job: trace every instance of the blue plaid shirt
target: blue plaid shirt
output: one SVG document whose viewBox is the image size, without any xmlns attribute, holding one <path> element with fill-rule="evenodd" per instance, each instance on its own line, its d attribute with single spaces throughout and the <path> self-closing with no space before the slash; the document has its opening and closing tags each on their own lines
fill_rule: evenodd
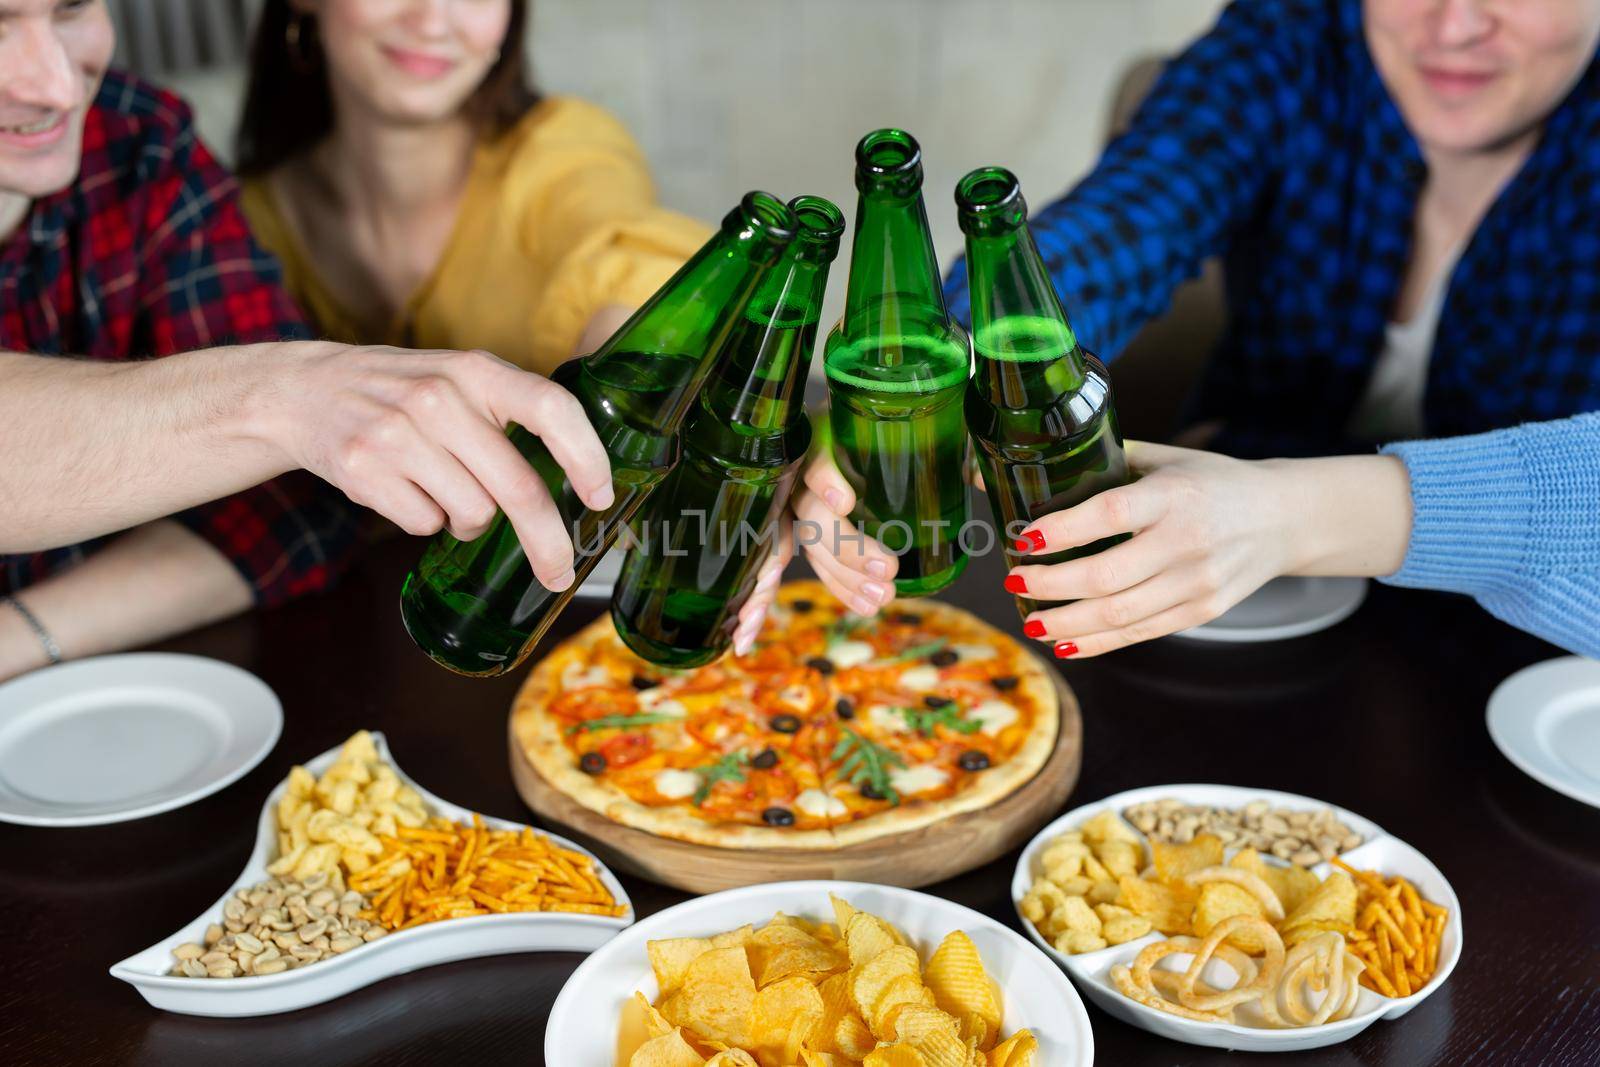
<svg viewBox="0 0 1600 1067">
<path fill-rule="evenodd" d="M 1175 288 L 1214 254 L 1224 258 L 1230 324 L 1194 398 L 1193 416 L 1226 420 L 1221 449 L 1244 455 L 1307 454 L 1345 449 L 1343 429 L 1370 379 L 1408 261 L 1415 205 L 1427 173 L 1423 158 L 1374 66 L 1363 36 L 1360 0 L 1236 0 L 1208 33 L 1168 66 L 1129 131 L 1110 146 L 1091 175 L 1065 197 L 1034 214 L 1032 225 L 1039 247 L 1086 348 L 1112 359 L 1146 321 L 1164 312 Z M 1480 223 L 1451 276 L 1428 371 L 1423 419 L 1428 436 L 1458 435 L 1600 409 L 1600 64 L 1594 64 L 1548 121 L 1537 149 Z M 964 264 L 957 264 L 946 287 L 953 313 L 969 321 Z"/>
</svg>

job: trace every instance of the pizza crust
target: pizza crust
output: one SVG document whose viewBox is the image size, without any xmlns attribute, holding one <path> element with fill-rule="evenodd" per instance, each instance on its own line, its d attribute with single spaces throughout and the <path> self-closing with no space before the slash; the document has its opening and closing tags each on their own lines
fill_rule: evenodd
<svg viewBox="0 0 1600 1067">
<path fill-rule="evenodd" d="M 561 675 L 568 664 L 587 659 L 591 648 L 616 639 L 610 615 L 606 613 L 561 645 L 535 667 L 515 699 L 510 722 L 510 736 L 545 783 L 583 807 L 621 825 L 671 839 L 709 847 L 814 852 L 838 849 L 917 830 L 962 814 L 990 807 L 1033 779 L 1053 754 L 1059 733 L 1060 703 L 1050 668 L 1010 637 L 962 610 L 941 602 L 895 602 L 883 610 L 910 610 L 979 628 L 990 643 L 1010 646 L 1017 654 L 1019 687 L 1036 709 L 1026 739 L 1006 762 L 977 773 L 969 786 L 951 796 L 926 801 L 906 800 L 899 806 L 826 829 L 798 830 L 711 822 L 683 808 L 643 805 L 606 780 L 586 774 L 577 767 L 563 738 L 563 723 L 546 710 L 559 691 Z"/>
</svg>

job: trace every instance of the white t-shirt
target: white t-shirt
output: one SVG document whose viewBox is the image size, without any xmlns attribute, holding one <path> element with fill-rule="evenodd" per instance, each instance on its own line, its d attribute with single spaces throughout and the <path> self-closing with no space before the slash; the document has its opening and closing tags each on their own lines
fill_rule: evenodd
<svg viewBox="0 0 1600 1067">
<path fill-rule="evenodd" d="M 1450 255 L 1429 286 L 1413 317 L 1405 323 L 1390 322 L 1387 326 L 1385 345 L 1378 358 L 1364 394 L 1354 410 L 1347 426 L 1348 435 L 1359 441 L 1383 442 L 1420 437 L 1423 433 L 1423 401 L 1432 349 L 1449 283 L 1460 254 L 1459 248 Z"/>
</svg>

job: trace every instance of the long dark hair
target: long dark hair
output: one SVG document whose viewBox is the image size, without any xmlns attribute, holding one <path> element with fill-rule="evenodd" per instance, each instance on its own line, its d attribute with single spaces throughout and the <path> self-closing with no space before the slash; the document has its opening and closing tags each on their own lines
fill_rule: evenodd
<svg viewBox="0 0 1600 1067">
<path fill-rule="evenodd" d="M 253 37 L 248 84 L 236 148 L 237 171 L 245 175 L 262 175 L 317 143 L 332 130 L 334 118 L 326 60 L 315 18 L 295 13 L 288 0 L 265 0 Z M 527 73 L 525 40 L 530 0 L 510 0 L 510 16 L 501 54 L 465 106 L 490 137 L 514 124 L 540 98 Z"/>
</svg>

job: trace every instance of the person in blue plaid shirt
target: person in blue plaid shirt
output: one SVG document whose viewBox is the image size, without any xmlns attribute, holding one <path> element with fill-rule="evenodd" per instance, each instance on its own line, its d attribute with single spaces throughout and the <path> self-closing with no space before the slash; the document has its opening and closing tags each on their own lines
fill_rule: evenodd
<svg viewBox="0 0 1600 1067">
<path fill-rule="evenodd" d="M 1214 619 L 1275 575 L 1373 575 L 1391 583 L 1469 593 L 1498 616 L 1569 648 L 1600 656 L 1600 414 L 1600 325 L 1600 0 L 1235 0 L 1211 30 L 1169 65 L 1134 120 L 1082 183 L 1031 221 L 1039 245 L 1084 346 L 1111 360 L 1210 255 L 1224 258 L 1230 324 L 1192 403 L 1197 432 L 1216 453 L 1129 442 L 1129 460 L 1142 479 L 1033 524 L 1047 552 L 1127 531 L 1134 537 L 1089 559 L 1012 571 L 1035 599 L 1076 601 L 1029 616 L 1059 656 L 1090 656 Z M 855 608 L 873 610 L 887 598 L 895 561 L 869 544 L 818 567 Z M 831 526 L 849 512 L 850 490 L 830 462 L 812 463 L 795 515 Z M 965 272 L 958 264 L 946 288 L 954 314 L 968 314 Z M 1388 441 L 1378 455 L 1338 455 Z"/>
</svg>

